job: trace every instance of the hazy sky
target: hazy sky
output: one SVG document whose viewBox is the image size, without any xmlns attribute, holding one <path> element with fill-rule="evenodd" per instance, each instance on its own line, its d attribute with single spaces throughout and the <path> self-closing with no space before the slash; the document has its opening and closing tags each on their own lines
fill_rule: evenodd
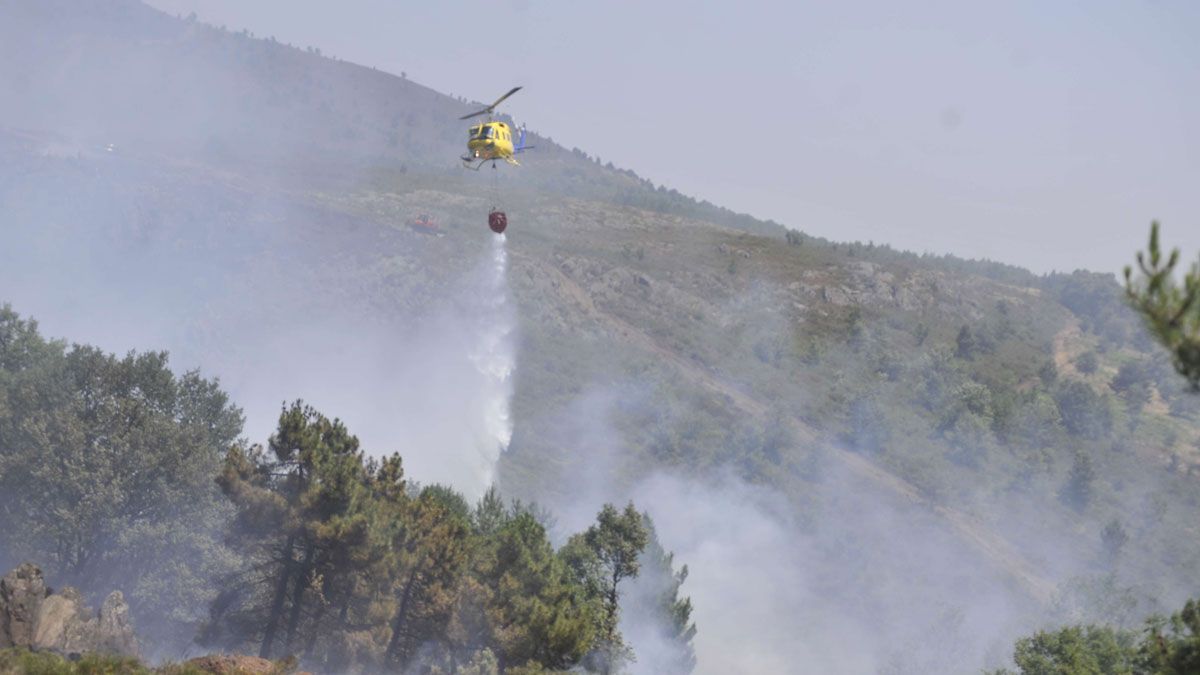
<svg viewBox="0 0 1200 675">
<path fill-rule="evenodd" d="M 983 2 L 867 3 L 642 1 L 570 2 L 546 0 L 411 2 L 392 0 L 149 0 L 153 6 L 302 46 L 319 46 L 328 55 L 398 73 L 446 93 L 488 101 L 517 83 L 526 87 L 504 109 L 530 128 L 688 194 L 837 240 L 874 240 L 905 248 L 997 259 L 1043 271 L 1081 267 L 1116 272 L 1144 245 L 1150 219 L 1162 219 L 1165 241 L 1183 247 L 1190 257 L 1200 246 L 1200 2 Z"/>
</svg>

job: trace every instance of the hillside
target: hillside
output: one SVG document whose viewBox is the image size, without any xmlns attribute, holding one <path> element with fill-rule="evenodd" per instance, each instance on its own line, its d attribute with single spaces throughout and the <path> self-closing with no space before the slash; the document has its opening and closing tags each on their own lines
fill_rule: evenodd
<svg viewBox="0 0 1200 675">
<path fill-rule="evenodd" d="M 1001 661 L 1013 636 L 1045 623 L 1082 618 L 1130 620 L 1195 594 L 1200 409 L 1144 335 L 1111 276 L 1084 272 L 1040 277 L 1008 265 L 911 254 L 876 245 L 830 242 L 688 198 L 541 138 L 524 168 L 499 171 L 500 201 L 509 214 L 507 281 L 517 311 L 511 442 L 495 472 L 505 493 L 553 507 L 570 532 L 603 501 L 634 498 L 680 539 L 666 542 L 692 570 L 701 671 L 778 668 L 801 658 L 815 670 L 937 672 Z M 421 441 L 399 432 L 417 390 L 450 400 L 437 410 L 453 421 L 456 397 L 471 398 L 444 352 L 470 340 L 474 276 L 488 258 L 489 176 L 457 168 L 463 130 L 457 118 L 472 106 L 410 81 L 283 44 L 160 14 L 138 3 L 51 1 L 0 5 L 0 90 L 16 94 L 0 113 L 0 299 L 60 334 L 112 349 L 170 348 L 175 365 L 222 378 L 260 436 L 281 400 L 324 389 L 329 414 L 361 419 L 370 447 Z M 431 467 L 448 462 L 438 448 L 391 447 Z M 423 212 L 440 222 L 442 238 L 416 233 L 407 224 Z"/>
<path fill-rule="evenodd" d="M 205 162 L 278 176 L 300 176 L 339 183 L 358 177 L 364 164 L 378 170 L 432 172 L 437 178 L 462 177 L 456 158 L 462 151 L 464 130 L 457 117 L 478 108 L 474 102 L 454 99 L 401 77 L 320 56 L 320 49 L 296 47 L 167 16 L 134 0 L 103 0 L 93 3 L 53 0 L 7 3 L 5 25 L 0 27 L 0 82 L 14 95 L 4 114 L 6 127 L 55 131 L 55 153 L 97 152 L 112 143 L 121 150 L 148 153 L 163 151 L 173 159 Z M 539 161 L 524 170 L 520 185 L 534 191 L 586 197 L 702 216 L 709 220 L 777 234 L 782 229 L 654 186 L 633 173 L 600 166 L 579 149 L 567 150 L 533 131 L 529 142 L 537 146 Z"/>
</svg>

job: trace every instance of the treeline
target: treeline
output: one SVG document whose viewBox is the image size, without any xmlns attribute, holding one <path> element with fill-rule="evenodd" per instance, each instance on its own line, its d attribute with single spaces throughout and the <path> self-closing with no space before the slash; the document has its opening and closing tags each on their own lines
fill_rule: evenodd
<svg viewBox="0 0 1200 675">
<path fill-rule="evenodd" d="M 206 648 L 255 653 L 272 659 L 295 655 L 304 668 L 321 672 L 538 672 L 577 669 L 614 673 L 635 656 L 619 628 L 623 595 L 634 577 L 643 576 L 638 606 L 658 618 L 657 651 L 671 655 L 655 667 L 688 673 L 694 663 L 690 601 L 678 594 L 686 574 L 659 545 L 650 518 L 633 507 L 604 506 L 594 524 L 556 549 L 547 534 L 548 515 L 533 505 L 506 501 L 493 489 L 474 505 L 447 487 L 408 482 L 399 455 L 369 458 L 346 427 L 298 401 L 284 409 L 266 448 L 239 440 L 243 416 L 216 384 L 192 372 L 176 378 L 162 353 L 110 356 L 94 348 L 43 340 L 34 323 L 1 306 L 0 326 L 0 567 L 28 559 L 42 563 L 51 578 L 94 592 L 125 589 L 147 650 L 197 641 Z"/>
<path fill-rule="evenodd" d="M 1187 601 L 1183 610 L 1168 617 L 1156 616 L 1148 618 L 1142 631 L 1118 629 L 1102 625 L 1076 625 L 1048 631 L 1041 631 L 1017 641 L 1013 656 L 1019 675 L 1193 675 L 1200 672 L 1200 600 Z M 998 670 L 990 675 L 1015 675 L 1013 670 Z"/>
<path fill-rule="evenodd" d="M 224 581 L 201 641 L 228 649 L 256 649 L 263 658 L 302 654 L 302 664 L 325 671 L 409 671 L 416 665 L 424 669 L 523 672 L 576 668 L 613 673 L 631 656 L 618 629 L 622 583 L 640 573 L 640 557 L 650 538 L 646 518 L 630 505 L 619 511 L 609 504 L 602 509 L 595 524 L 556 552 L 535 509 L 519 503 L 505 504 L 493 490 L 472 507 L 458 494 L 442 486 L 409 487 L 398 454 L 377 461 L 365 458 L 356 439 L 340 424 L 297 402 L 285 410 L 267 448 L 236 446 L 229 451 L 219 485 L 237 508 L 230 542 L 250 563 Z M 674 596 L 661 608 L 666 612 L 686 604 Z"/>
<path fill-rule="evenodd" d="M 0 568 L 7 570 L 26 560 L 38 564 L 55 584 L 72 585 L 89 595 L 102 597 L 114 588 L 124 591 L 138 623 L 139 637 L 150 646 L 183 640 L 205 616 L 215 589 L 212 579 L 237 567 L 239 559 L 222 540 L 232 509 L 213 481 L 222 468 L 224 451 L 242 432 L 243 416 L 216 384 L 192 372 L 176 377 L 167 367 L 166 354 L 148 353 L 116 357 L 95 348 L 42 339 L 35 322 L 23 320 L 6 305 L 0 305 Z"/>
</svg>

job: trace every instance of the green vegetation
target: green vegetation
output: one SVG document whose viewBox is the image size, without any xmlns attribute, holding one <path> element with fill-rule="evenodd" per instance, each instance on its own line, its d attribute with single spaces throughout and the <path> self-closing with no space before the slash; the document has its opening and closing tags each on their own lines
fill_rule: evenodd
<svg viewBox="0 0 1200 675">
<path fill-rule="evenodd" d="M 1139 631 L 1092 625 L 1074 625 L 1051 631 L 1042 631 L 1017 641 L 1013 656 L 1018 675 L 1192 675 L 1200 671 L 1200 602 L 1188 601 L 1182 611 L 1167 617 L 1155 616 L 1147 620 L 1143 629 Z M 1013 671 L 1001 670 L 994 675 L 1012 675 Z"/>
<path fill-rule="evenodd" d="M 666 466 L 691 475 L 729 469 L 748 482 L 776 487 L 790 498 L 799 519 L 821 526 L 832 500 L 821 488 L 831 463 L 820 447 L 830 438 L 915 487 L 930 503 L 968 510 L 1003 531 L 1008 509 L 1031 509 L 1055 543 L 1033 536 L 1014 537 L 1011 543 L 1036 559 L 1060 545 L 1090 555 L 1104 570 L 1112 562 L 1104 529 L 1119 520 L 1128 539 L 1120 548 L 1119 574 L 1130 587 L 1140 578 L 1162 579 L 1173 588 L 1200 560 L 1200 540 L 1169 535 L 1192 529 L 1188 506 L 1195 501 L 1196 401 L 1180 388 L 1165 357 L 1152 349 L 1113 276 L 1080 272 L 1028 278 L 1016 287 L 980 275 L 932 270 L 882 247 L 858 249 L 854 260 L 818 241 L 789 246 L 787 241 L 727 233 L 709 234 L 697 227 L 593 231 L 590 221 L 558 219 L 559 239 L 524 242 L 533 259 L 549 258 L 594 302 L 597 310 L 573 325 L 557 319 L 573 306 L 537 285 L 518 286 L 524 341 L 514 409 L 521 420 L 568 418 L 583 381 L 600 390 L 636 382 L 645 394 L 615 401 L 603 411 L 619 436 L 622 454 L 615 478 L 634 486 L 643 468 Z M 502 482 L 519 495 L 569 499 L 568 458 L 553 425 L 520 428 L 501 466 Z M 604 333 L 609 317 L 613 326 L 631 326 L 684 363 L 666 361 L 642 339 L 615 340 Z M 725 265 L 736 257 L 740 278 L 725 280 Z M 619 252 L 645 248 L 644 260 Z M 1142 595 L 1167 593 L 1141 584 Z"/>
<path fill-rule="evenodd" d="M 150 675 L 153 671 L 135 659 L 122 657 L 88 654 L 77 660 L 70 660 L 60 655 L 42 652 L 36 653 L 22 649 L 11 648 L 0 650 L 0 672 L 12 675 Z M 195 671 L 177 670 L 172 669 L 172 675 L 194 675 Z"/>
<path fill-rule="evenodd" d="M 244 663 L 244 659 L 229 657 L 204 657 L 180 664 L 172 663 L 151 667 L 136 659 L 102 654 L 84 654 L 75 659 L 48 652 L 33 652 L 17 648 L 0 649 L 0 673 L 7 675 L 288 675 L 297 671 L 295 659 L 284 659 L 274 662 Z"/>
<path fill-rule="evenodd" d="M 633 653 L 624 643 L 618 628 L 619 622 L 621 582 L 637 577 L 640 569 L 640 555 L 647 545 L 649 534 L 641 514 L 630 504 L 620 513 L 612 505 L 605 505 L 598 516 L 596 525 L 589 527 L 587 531 L 572 538 L 564 549 L 564 555 L 577 578 L 582 579 L 592 595 L 600 600 L 597 637 L 597 646 L 588 665 L 602 673 L 618 672 L 622 662 L 633 658 Z"/>
<path fill-rule="evenodd" d="M 1137 254 L 1138 276 L 1134 276 L 1132 267 L 1125 267 L 1126 292 L 1133 305 L 1143 317 L 1155 338 L 1170 351 L 1175 369 L 1186 378 L 1193 391 L 1200 391 L 1200 263 L 1194 263 L 1181 280 L 1177 279 L 1175 269 L 1180 259 L 1180 251 L 1174 248 L 1165 260 L 1159 242 L 1159 223 L 1152 223 L 1148 250 Z"/>
<path fill-rule="evenodd" d="M 211 480 L 220 470 L 223 452 L 241 431 L 242 415 L 215 383 L 192 372 L 176 377 L 168 368 L 165 353 L 130 354 L 120 359 L 92 347 L 43 340 L 34 322 L 22 320 L 10 307 L 0 304 L 0 496 L 0 565 L 6 570 L 24 560 L 36 561 L 56 580 L 102 596 L 114 588 L 123 588 L 147 639 L 157 639 L 200 621 L 215 592 L 212 581 L 235 563 L 230 551 L 221 542 L 229 508 Z"/>
<path fill-rule="evenodd" d="M 586 659 L 602 672 L 610 672 L 629 654 L 612 652 L 623 642 L 616 625 L 619 581 L 638 575 L 638 557 L 648 542 L 639 514 L 630 507 L 618 518 L 610 505 L 602 510 L 595 525 L 557 554 L 531 509 L 515 503 L 506 509 L 492 491 L 472 510 L 457 493 L 440 486 L 411 487 L 406 484 L 399 455 L 368 461 L 344 426 L 297 402 L 284 410 L 268 448 L 234 446 L 218 483 L 238 508 L 232 527 L 235 545 L 250 564 L 225 582 L 202 638 L 205 643 L 230 649 L 256 648 L 262 658 L 300 653 L 304 663 L 327 672 L 445 667 L 478 659 L 485 652 L 504 670 L 570 669 Z"/>
<path fill-rule="evenodd" d="M 449 487 L 408 483 L 399 455 L 371 459 L 344 425 L 297 401 L 284 409 L 266 448 L 234 440 L 242 419 L 215 383 L 189 373 L 177 379 L 167 368 L 166 354 L 130 354 L 122 360 L 90 347 L 44 341 L 36 327 L 5 306 L 0 311 L 0 487 L 0 549 L 7 558 L 44 560 L 51 577 L 103 592 L 137 578 L 130 594 L 144 641 L 191 638 L 207 609 L 198 639 L 213 648 L 256 653 L 265 658 L 297 657 L 303 667 L 328 672 L 358 671 L 387 672 L 474 667 L 480 672 L 543 672 L 577 668 L 616 673 L 631 655 L 618 628 L 622 587 L 640 575 L 642 554 L 652 542 L 651 571 L 674 581 L 664 592 L 663 618 L 682 654 L 691 654 L 690 601 L 677 595 L 687 570 L 676 572 L 639 511 L 604 506 L 594 525 L 555 551 L 538 507 L 504 500 L 492 489 L 473 507 Z M 147 673 L 137 662 L 94 657 L 69 665 L 50 655 L 6 653 L 7 672 Z M 676 672 L 691 670 L 686 657 Z"/>
</svg>

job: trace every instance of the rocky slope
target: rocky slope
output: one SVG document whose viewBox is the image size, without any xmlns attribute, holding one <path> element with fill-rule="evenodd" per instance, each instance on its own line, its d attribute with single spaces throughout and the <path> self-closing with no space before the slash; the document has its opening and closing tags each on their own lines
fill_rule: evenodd
<svg viewBox="0 0 1200 675">
<path fill-rule="evenodd" d="M 138 647 L 128 607 L 120 591 L 109 593 L 98 612 L 88 608 L 79 592 L 70 586 L 53 593 L 47 586 L 40 569 L 27 562 L 0 578 L 0 649 L 13 647 L 71 655 L 87 653 L 101 653 L 137 657 Z"/>
</svg>

